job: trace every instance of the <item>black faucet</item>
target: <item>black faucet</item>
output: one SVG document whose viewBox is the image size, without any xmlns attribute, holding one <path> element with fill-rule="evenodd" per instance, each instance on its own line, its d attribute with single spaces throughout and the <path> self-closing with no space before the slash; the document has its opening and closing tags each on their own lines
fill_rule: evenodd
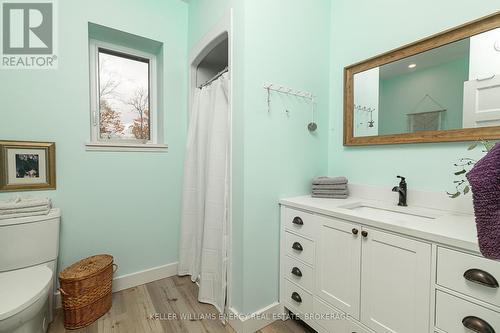
<svg viewBox="0 0 500 333">
<path fill-rule="evenodd" d="M 392 190 L 394 192 L 398 192 L 399 196 L 399 201 L 398 205 L 401 206 L 407 206 L 407 187 L 406 178 L 401 176 L 398 176 L 396 177 L 401 179 L 399 186 L 395 186 Z"/>
</svg>

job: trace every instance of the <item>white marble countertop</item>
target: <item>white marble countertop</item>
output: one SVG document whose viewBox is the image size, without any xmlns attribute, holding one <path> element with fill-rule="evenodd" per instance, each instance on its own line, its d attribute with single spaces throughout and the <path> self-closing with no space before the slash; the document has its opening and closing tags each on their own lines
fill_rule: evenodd
<svg viewBox="0 0 500 333">
<path fill-rule="evenodd" d="M 281 205 L 308 211 L 315 213 L 347 220 L 364 225 L 415 237 L 424 240 L 475 252 L 479 252 L 475 220 L 473 215 L 419 207 L 400 207 L 395 204 L 381 201 L 351 197 L 347 199 L 331 199 L 313 198 L 309 196 L 299 196 L 301 197 L 288 198 L 280 200 Z M 396 218 L 384 219 L 372 215 L 368 213 L 351 210 L 342 206 L 355 205 L 360 202 L 368 206 L 380 207 L 400 212 L 430 215 L 434 219 L 419 219 L 411 220 L 411 218 L 401 219 Z"/>
</svg>

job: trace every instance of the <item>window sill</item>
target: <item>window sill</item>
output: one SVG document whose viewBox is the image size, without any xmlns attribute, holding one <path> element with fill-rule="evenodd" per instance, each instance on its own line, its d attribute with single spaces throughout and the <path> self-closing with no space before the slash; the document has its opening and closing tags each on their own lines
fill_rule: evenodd
<svg viewBox="0 0 500 333">
<path fill-rule="evenodd" d="M 100 142 L 98 143 L 86 143 L 86 151 L 97 151 L 120 152 L 168 152 L 168 145 L 164 144 L 147 144 L 113 143 Z"/>
</svg>

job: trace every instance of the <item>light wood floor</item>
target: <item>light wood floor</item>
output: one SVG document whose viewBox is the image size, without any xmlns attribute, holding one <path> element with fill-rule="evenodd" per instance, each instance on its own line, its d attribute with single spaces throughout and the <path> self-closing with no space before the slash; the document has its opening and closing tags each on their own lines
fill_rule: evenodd
<svg viewBox="0 0 500 333">
<path fill-rule="evenodd" d="M 223 325 L 219 320 L 201 319 L 167 319 L 166 314 L 175 314 L 178 318 L 183 314 L 194 317 L 202 315 L 219 314 L 213 306 L 197 302 L 197 294 L 198 288 L 196 284 L 192 283 L 189 277 L 172 277 L 122 291 L 113 295 L 113 306 L 109 312 L 87 328 L 72 331 L 64 329 L 63 323 L 62 312 L 58 311 L 55 319 L 49 328 L 49 333 L 75 332 L 96 333 L 130 333 L 140 332 L 149 333 L 174 333 L 178 332 L 209 333 L 234 333 L 231 327 Z M 303 324 L 288 319 L 287 321 L 277 321 L 258 332 L 260 333 L 311 333 L 315 331 Z M 151 315 L 158 313 L 162 316 L 161 320 L 151 319 Z"/>
</svg>

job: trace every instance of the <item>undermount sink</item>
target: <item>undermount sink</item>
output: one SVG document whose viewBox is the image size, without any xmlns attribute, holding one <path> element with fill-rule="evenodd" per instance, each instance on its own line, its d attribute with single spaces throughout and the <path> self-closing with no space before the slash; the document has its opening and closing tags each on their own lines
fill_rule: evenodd
<svg viewBox="0 0 500 333">
<path fill-rule="evenodd" d="M 407 222 L 424 221 L 428 222 L 434 220 L 438 217 L 437 215 L 422 211 L 410 208 L 404 207 L 388 207 L 378 206 L 370 204 L 360 202 L 343 206 L 339 206 L 339 208 L 347 209 L 361 214 L 367 217 L 372 218 L 379 220 L 394 220 L 403 221 Z"/>
</svg>

